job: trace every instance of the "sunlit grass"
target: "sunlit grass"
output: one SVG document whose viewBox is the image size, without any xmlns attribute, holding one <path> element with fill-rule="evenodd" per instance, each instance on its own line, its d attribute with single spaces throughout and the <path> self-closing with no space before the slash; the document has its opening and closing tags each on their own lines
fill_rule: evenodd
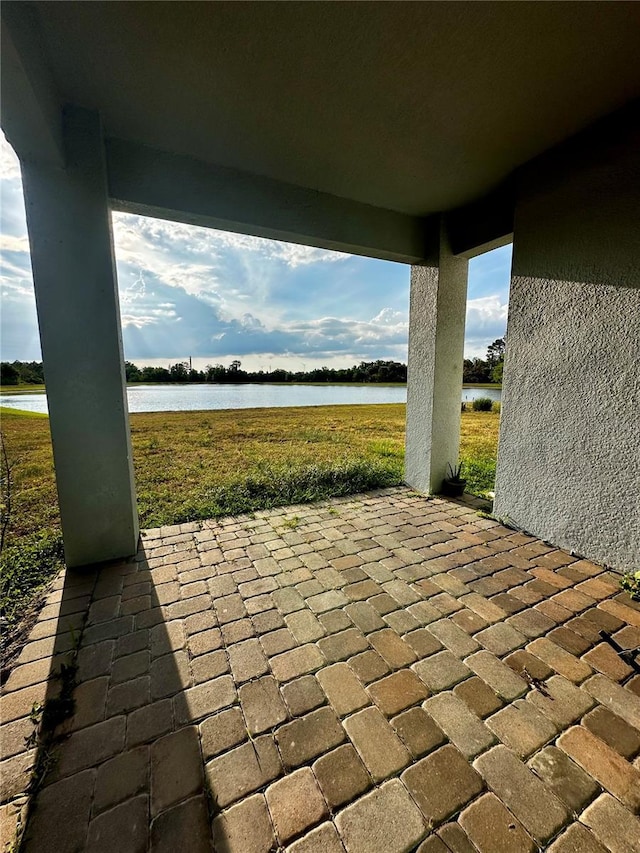
<svg viewBox="0 0 640 853">
<path fill-rule="evenodd" d="M 38 392 L 41 393 L 45 391 L 45 384 L 19 384 L 17 385 L 0 385 L 0 394 L 15 394 L 34 393 Z"/>
<path fill-rule="evenodd" d="M 132 415 L 132 435 L 141 524 L 148 526 L 188 519 L 209 517 L 342 494 L 401 482 L 404 434 L 404 405 L 379 405 L 375 406 L 339 406 L 263 409 L 186 413 Z"/>
<path fill-rule="evenodd" d="M 384 404 L 198 412 L 131 414 L 131 429 L 140 521 L 142 528 L 227 515 L 345 495 L 403 482 L 405 423 L 405 404 Z M 60 527 L 48 417 L 6 409 L 2 411 L 2 429 L 11 466 L 12 510 L 6 549 L 1 559 L 0 600 L 5 606 L 6 626 L 11 629 L 33 594 L 61 568 Z M 462 413 L 461 459 L 465 462 L 469 491 L 481 494 L 493 489 L 499 414 L 469 411 Z"/>
<path fill-rule="evenodd" d="M 0 406 L 0 418 L 4 418 L 6 416 L 17 416 L 31 418 L 48 419 L 48 414 L 34 411 L 24 410 L 12 407 L 6 407 Z"/>
<path fill-rule="evenodd" d="M 11 511 L 8 544 L 27 536 L 48 529 L 57 531 L 60 527 L 48 417 L 29 412 L 18 412 L 4 407 L 0 413 L 1 419 L 0 424 L 4 438 L 8 460 L 11 467 Z"/>
<path fill-rule="evenodd" d="M 264 505 L 298 500 L 295 494 L 301 491 L 311 501 L 316 486 L 324 498 L 334 489 L 341 495 L 353 479 L 354 492 L 378 476 L 381 486 L 401 482 L 404 453 L 405 409 L 404 404 L 381 404 L 172 413 L 141 413 L 131 415 L 132 442 L 141 525 L 146 527 L 235 511 L 247 511 L 252 500 L 258 509 L 261 487 L 267 492 Z M 46 529 L 60 530 L 48 419 L 5 409 L 2 413 L 2 426 L 12 467 L 13 490 L 12 539 Z M 462 412 L 461 459 L 465 462 L 470 490 L 483 492 L 493 488 L 499 416 L 495 413 Z"/>
<path fill-rule="evenodd" d="M 460 459 L 464 464 L 464 475 L 467 480 L 467 491 L 473 494 L 485 496 L 494 490 L 496 467 L 499 421 L 499 413 L 493 412 L 483 412 L 467 411 L 462 413 L 461 420 L 461 436 Z"/>
</svg>

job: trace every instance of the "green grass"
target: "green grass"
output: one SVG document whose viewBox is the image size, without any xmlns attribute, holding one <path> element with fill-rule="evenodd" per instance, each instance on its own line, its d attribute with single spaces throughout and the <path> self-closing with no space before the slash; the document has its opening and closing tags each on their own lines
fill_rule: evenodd
<svg viewBox="0 0 640 853">
<path fill-rule="evenodd" d="M 148 525 L 155 526 L 166 523 L 235 515 L 291 504 L 305 503 L 398 484 L 402 481 L 402 467 L 391 466 L 375 460 L 342 459 L 334 463 L 317 464 L 272 464 L 266 463 L 256 466 L 255 473 L 231 479 L 222 485 L 208 489 L 188 497 L 170 512 L 150 510 L 145 513 Z"/>
<path fill-rule="evenodd" d="M 133 414 L 130 419 L 141 526 L 146 527 L 273 506 L 401 482 L 404 457 L 405 405 L 381 404 L 198 412 Z M 48 417 L 8 410 L 3 411 L 2 428 L 13 467 L 14 501 L 10 538 L 14 542 L 45 530 L 60 531 Z M 461 454 L 473 491 L 491 490 L 497 444 L 498 414 L 467 411 L 461 417 Z"/>
<path fill-rule="evenodd" d="M 141 528 L 249 512 L 264 508 L 308 502 L 402 483 L 403 474 L 405 415 L 404 404 L 365 405 L 131 414 L 132 443 Z M 12 469 L 12 516 L 0 581 L 0 598 L 8 628 L 14 629 L 29 600 L 61 567 L 60 527 L 48 417 L 2 409 L 2 428 Z M 462 414 L 461 460 L 465 463 L 469 491 L 482 494 L 493 489 L 499 414 L 469 411 Z"/>
<path fill-rule="evenodd" d="M 33 392 L 34 393 L 41 393 L 45 391 L 45 384 L 19 384 L 17 385 L 0 385 L 0 394 L 20 394 Z"/>
<path fill-rule="evenodd" d="M 11 407 L 6 407 L 0 406 L 0 419 L 10 416 L 17 416 L 29 418 L 41 418 L 48 419 L 48 415 L 45 413 L 36 412 L 18 409 Z"/>
<path fill-rule="evenodd" d="M 63 553 L 61 537 L 57 534 L 45 533 L 24 537 L 20 541 L 4 549 L 0 557 L 0 607 L 5 623 L 5 628 L 9 633 L 13 630 L 36 593 L 51 580 L 63 566 Z"/>
<path fill-rule="evenodd" d="M 251 511 L 256 509 L 308 501 L 401 482 L 404 435 L 404 405 L 374 405 L 285 408 L 188 413 L 150 413 L 131 416 L 133 448 L 141 523 L 143 527 Z"/>
<path fill-rule="evenodd" d="M 494 489 L 496 470 L 496 461 L 495 457 L 480 457 L 466 456 L 462 455 L 461 460 L 464 466 L 463 472 L 463 476 L 467 481 L 466 491 L 472 494 L 487 497 Z"/>
</svg>

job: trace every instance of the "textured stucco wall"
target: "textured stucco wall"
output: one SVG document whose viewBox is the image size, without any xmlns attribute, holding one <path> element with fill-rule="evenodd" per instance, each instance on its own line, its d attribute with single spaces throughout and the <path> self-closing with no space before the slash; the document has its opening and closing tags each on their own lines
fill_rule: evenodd
<svg viewBox="0 0 640 853">
<path fill-rule="evenodd" d="M 468 263 L 465 258 L 452 257 L 443 228 L 437 259 L 430 264 L 413 266 L 411 273 L 405 474 L 406 483 L 425 493 L 439 491 L 449 463 L 454 465 L 458 460 L 460 427 L 460 412 Z"/>
<path fill-rule="evenodd" d="M 516 218 L 498 466 L 494 512 L 528 531 L 576 553 L 619 569 L 640 568 L 640 186 L 638 161 L 639 139 L 637 130 L 615 129 L 609 138 L 587 137 L 530 167 L 522 177 Z"/>
</svg>

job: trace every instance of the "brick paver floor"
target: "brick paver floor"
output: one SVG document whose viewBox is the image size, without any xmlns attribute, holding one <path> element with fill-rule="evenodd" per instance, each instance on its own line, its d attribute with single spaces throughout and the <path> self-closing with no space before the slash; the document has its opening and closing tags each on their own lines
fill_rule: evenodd
<svg viewBox="0 0 640 853">
<path fill-rule="evenodd" d="M 89 572 L 68 571 L 58 581 L 1 696 L 3 843 L 25 822 L 24 850 L 36 853 L 175 851 L 231 853 L 402 853 L 516 853 L 543 849 L 555 853 L 640 852 L 640 678 L 598 634 L 605 629 L 626 649 L 640 646 L 640 606 L 619 590 L 619 576 L 482 516 L 470 505 L 422 497 L 403 487 L 309 506 L 290 507 L 217 522 L 192 523 L 145 532 L 137 558 Z M 54 679 L 50 671 L 75 660 L 74 713 L 59 723 L 53 740 L 31 738 L 39 704 L 70 692 L 73 667 Z M 34 765 L 39 777 L 28 820 L 26 789 Z"/>
</svg>

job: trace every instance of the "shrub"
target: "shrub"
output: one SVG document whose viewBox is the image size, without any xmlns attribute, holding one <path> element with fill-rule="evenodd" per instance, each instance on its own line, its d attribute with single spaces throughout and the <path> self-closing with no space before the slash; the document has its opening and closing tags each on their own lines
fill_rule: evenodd
<svg viewBox="0 0 640 853">
<path fill-rule="evenodd" d="M 486 397 L 480 397 L 473 400 L 472 406 L 474 411 L 480 411 L 489 412 L 492 410 L 493 402 L 490 398 Z"/>
<path fill-rule="evenodd" d="M 492 407 L 492 411 L 499 414 L 501 411 L 501 403 L 497 401 L 493 403 Z"/>
</svg>

